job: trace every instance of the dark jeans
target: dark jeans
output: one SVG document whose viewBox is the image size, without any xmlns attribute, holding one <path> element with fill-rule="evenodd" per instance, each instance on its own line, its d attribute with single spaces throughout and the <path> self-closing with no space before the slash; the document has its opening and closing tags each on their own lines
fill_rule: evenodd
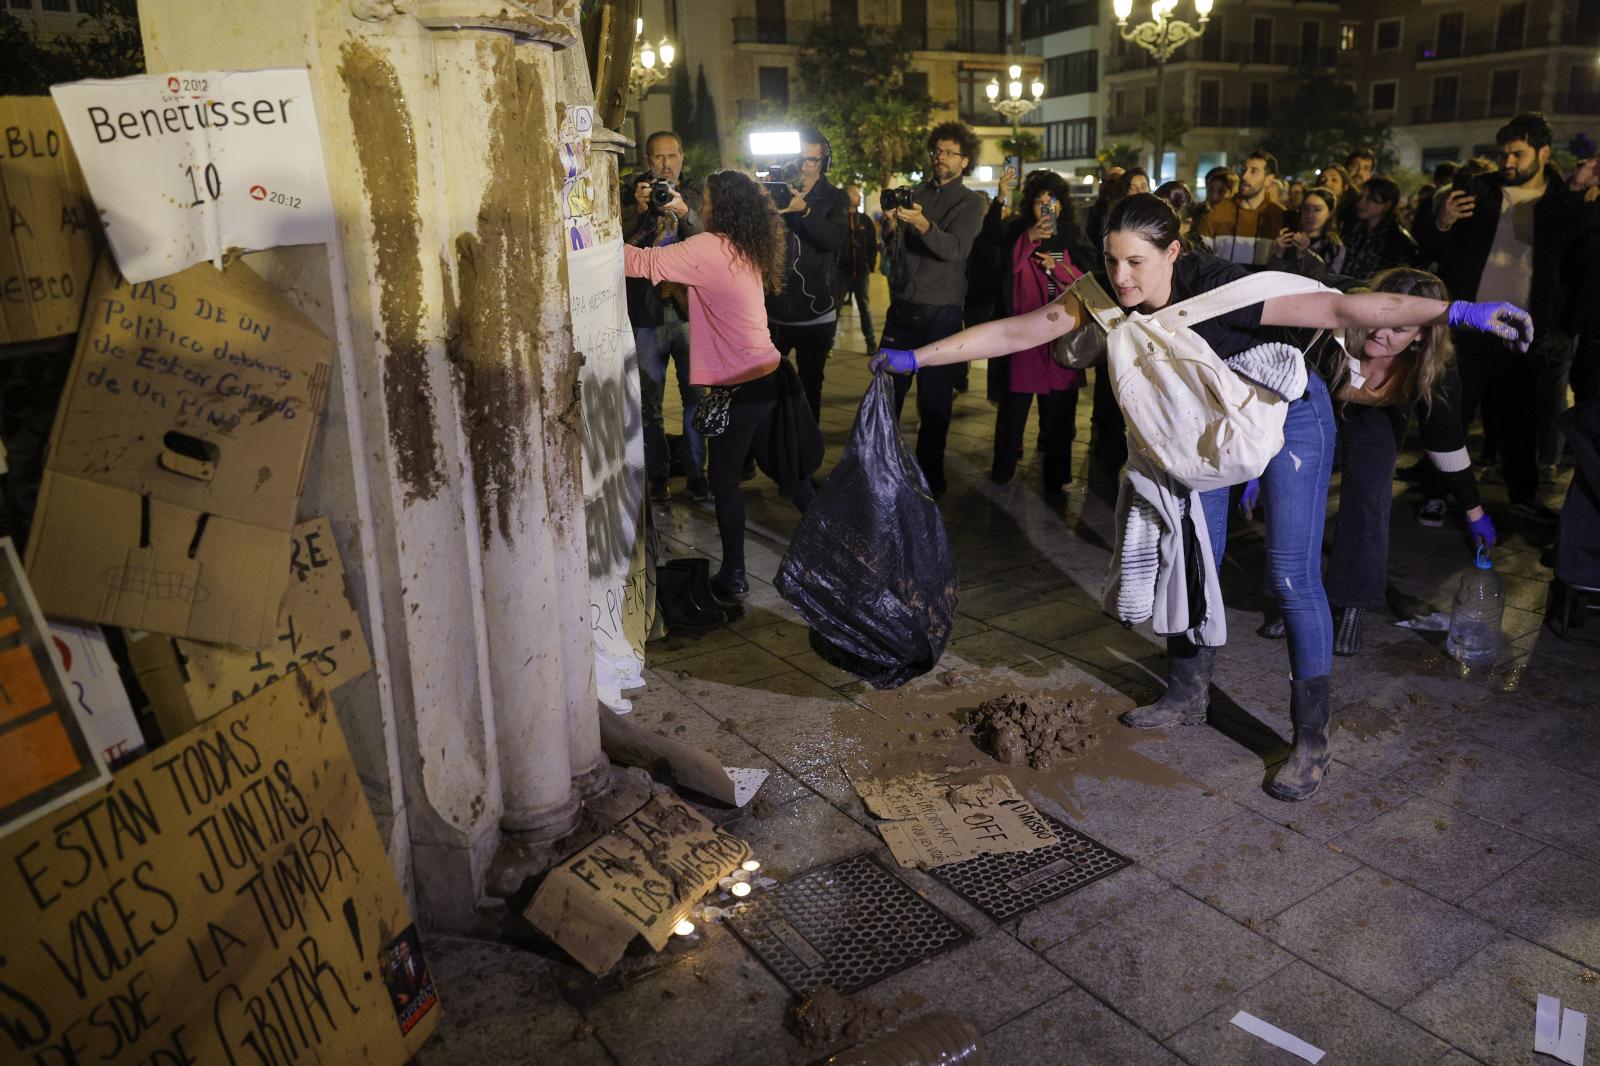
<svg viewBox="0 0 1600 1066">
<path fill-rule="evenodd" d="M 875 334 L 869 302 L 869 293 L 870 275 L 850 283 L 849 296 L 853 300 L 860 322 L 863 337 L 868 353 L 874 351 L 876 347 Z"/>
<path fill-rule="evenodd" d="M 915 374 L 919 423 L 915 453 L 932 494 L 942 493 L 946 487 L 944 456 L 952 412 L 956 384 L 967 364 L 948 364 L 920 369 Z M 943 339 L 961 331 L 963 307 L 915 304 L 902 301 L 891 301 L 881 342 L 883 348 L 912 349 Z M 913 383 L 912 375 L 895 375 L 896 413 L 900 414 Z"/>
<path fill-rule="evenodd" d="M 1333 606 L 1372 609 L 1384 607 L 1385 599 L 1393 478 L 1400 442 L 1395 419 L 1389 409 L 1344 403 L 1337 411 L 1337 452 L 1341 473 L 1339 504 L 1326 579 L 1327 596 Z"/>
<path fill-rule="evenodd" d="M 1574 395 L 1575 405 L 1579 405 L 1600 392 L 1600 334 L 1592 335 L 1586 333 L 1579 340 L 1570 375 L 1570 384 Z"/>
<path fill-rule="evenodd" d="M 1474 332 L 1457 331 L 1454 336 L 1463 388 L 1462 425 L 1468 427 L 1482 406 L 1485 423 L 1493 422 L 1495 445 L 1511 503 L 1535 501 L 1538 487 L 1538 458 L 1542 421 L 1558 387 L 1563 389 L 1572 359 L 1573 341 L 1570 336 L 1553 330 L 1537 335 L 1529 352 L 1521 354 L 1494 337 Z"/>
<path fill-rule="evenodd" d="M 713 492 L 724 568 L 744 570 L 745 505 L 741 489 L 742 470 L 747 457 L 753 457 L 763 469 L 768 469 L 772 416 L 778 402 L 778 374 L 774 373 L 739 386 L 732 402 L 729 425 L 723 433 L 707 439 L 710 488 Z M 802 513 L 816 495 L 808 479 L 800 479 L 789 498 Z"/>
<path fill-rule="evenodd" d="M 827 359 L 835 340 L 837 321 L 819 324 L 799 326 L 773 323 L 769 325 L 769 332 L 773 343 L 781 356 L 787 357 L 791 349 L 795 354 L 795 362 L 808 404 L 820 424 L 821 399 Z"/>
<path fill-rule="evenodd" d="M 639 370 L 644 452 L 647 477 L 652 480 L 668 478 L 670 471 L 670 457 L 663 427 L 664 371 L 656 326 L 642 326 L 633 328 Z"/>
<path fill-rule="evenodd" d="M 682 404 L 682 425 L 685 450 L 684 460 L 686 476 L 691 479 L 705 478 L 705 448 L 699 434 L 693 427 L 693 420 L 704 389 L 690 384 L 690 343 L 688 322 L 669 309 L 664 315 L 663 324 L 656 329 L 658 346 L 657 367 L 653 372 L 663 393 L 665 388 L 665 368 L 668 358 L 674 363 L 679 393 Z"/>
<path fill-rule="evenodd" d="M 1079 390 L 1074 388 L 1037 395 L 1039 411 L 1039 436 L 1043 451 L 1043 487 L 1048 492 L 1054 492 L 1071 479 L 1071 448 L 1075 435 L 1075 421 Z M 1035 394 L 1008 392 L 1001 399 L 997 409 L 991 479 L 1002 484 L 1010 481 L 1014 475 L 1024 440 L 1027 420 Z"/>
<path fill-rule="evenodd" d="M 1318 374 L 1311 373 L 1306 394 L 1289 405 L 1285 421 L 1283 446 L 1268 464 L 1260 479 L 1267 563 L 1271 594 L 1280 602 L 1286 626 L 1292 679 L 1303 680 L 1331 673 L 1333 624 L 1321 572 L 1321 553 L 1326 505 L 1335 445 L 1334 418 L 1326 385 Z M 1229 489 L 1219 489 L 1200 493 L 1215 563 L 1220 572 L 1223 563 L 1229 514 Z"/>
</svg>

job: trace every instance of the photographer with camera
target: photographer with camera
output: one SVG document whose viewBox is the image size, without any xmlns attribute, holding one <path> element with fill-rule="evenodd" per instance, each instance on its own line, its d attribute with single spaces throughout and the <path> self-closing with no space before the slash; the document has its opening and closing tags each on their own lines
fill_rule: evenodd
<svg viewBox="0 0 1600 1066">
<path fill-rule="evenodd" d="M 825 136 L 812 127 L 800 131 L 802 155 L 776 172 L 777 180 L 765 183 L 786 226 L 785 283 L 782 291 L 767 295 L 766 305 L 772 342 L 784 358 L 793 350 L 796 364 L 808 404 L 819 424 L 825 366 L 835 339 L 839 312 L 838 261 L 849 237 L 846 196 L 825 178 L 831 155 Z"/>
<path fill-rule="evenodd" d="M 689 496 L 699 501 L 709 497 L 703 444 L 691 423 L 702 390 L 690 385 L 687 315 L 678 302 L 666 297 L 657 286 L 637 278 L 627 281 L 628 306 L 639 360 L 646 467 L 652 501 L 663 504 L 668 500 L 671 459 L 662 422 L 667 359 L 674 361 L 682 407 Z M 622 229 L 625 242 L 635 247 L 655 247 L 679 241 L 704 230 L 699 212 L 703 197 L 697 184 L 682 177 L 683 156 L 680 137 L 672 131 L 657 131 L 646 140 L 646 156 L 650 167 L 630 180 L 630 195 L 623 196 Z"/>
<path fill-rule="evenodd" d="M 957 120 L 935 125 L 926 138 L 931 176 L 915 188 L 889 189 L 882 193 L 885 241 L 894 244 L 890 282 L 891 301 L 881 341 L 883 348 L 912 348 L 940 340 L 961 330 L 967 285 L 966 262 L 982 226 L 985 209 L 984 198 L 964 185 L 962 178 L 971 174 L 978 160 L 980 142 L 970 126 Z M 920 419 L 915 454 L 933 496 L 945 492 L 944 456 L 958 374 L 956 364 L 932 366 L 916 373 Z M 895 378 L 897 412 L 902 409 L 913 380 L 910 375 Z"/>
</svg>

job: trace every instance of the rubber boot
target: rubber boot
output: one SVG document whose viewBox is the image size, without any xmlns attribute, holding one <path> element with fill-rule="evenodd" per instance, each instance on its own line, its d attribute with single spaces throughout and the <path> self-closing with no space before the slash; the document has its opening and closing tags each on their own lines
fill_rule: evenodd
<svg viewBox="0 0 1600 1066">
<path fill-rule="evenodd" d="M 723 609 L 703 607 L 695 602 L 690 585 L 690 574 L 686 570 L 667 567 L 657 567 L 657 604 L 670 631 L 706 630 L 723 625 L 727 619 Z"/>
<path fill-rule="evenodd" d="M 1328 674 L 1291 682 L 1291 711 L 1294 732 L 1292 748 L 1288 759 L 1267 787 L 1268 794 L 1281 801 L 1296 802 L 1308 799 L 1317 791 L 1325 777 L 1331 758 L 1328 732 L 1331 718 Z"/>
<path fill-rule="evenodd" d="M 711 591 L 717 599 L 725 603 L 737 603 L 750 591 L 744 568 L 730 568 L 724 565 L 711 580 L 710 585 Z"/>
<path fill-rule="evenodd" d="M 1204 725 L 1209 706 L 1209 690 L 1217 654 L 1217 648 L 1194 645 L 1183 638 L 1169 638 L 1167 659 L 1169 679 L 1167 690 L 1155 703 L 1126 712 L 1119 719 L 1124 725 L 1138 729 L 1153 729 L 1177 724 L 1190 725 Z"/>
</svg>

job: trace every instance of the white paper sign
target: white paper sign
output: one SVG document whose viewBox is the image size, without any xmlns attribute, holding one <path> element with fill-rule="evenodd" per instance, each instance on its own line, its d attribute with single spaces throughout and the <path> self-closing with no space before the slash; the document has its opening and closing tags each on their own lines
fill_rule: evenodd
<svg viewBox="0 0 1600 1066">
<path fill-rule="evenodd" d="M 108 766 L 115 769 L 143 752 L 145 744 L 114 658 L 99 628 L 50 622 L 53 648 L 71 697 Z"/>
<path fill-rule="evenodd" d="M 1550 1055 L 1573 1066 L 1583 1066 L 1586 1038 L 1587 1014 L 1563 1007 L 1557 997 L 1539 994 L 1537 998 L 1534 1052 Z"/>
<path fill-rule="evenodd" d="M 118 267 L 131 283 L 162 277 L 207 260 L 220 265 L 223 251 L 325 242 L 335 236 L 334 220 L 308 72 L 298 68 L 251 71 L 183 71 L 110 80 L 88 80 L 52 86 L 52 93 L 103 222 Z"/>
<path fill-rule="evenodd" d="M 641 404 L 636 352 L 626 302 L 621 241 L 614 240 L 599 246 L 567 251 L 574 347 L 581 353 L 583 485 L 591 598 L 591 623 L 595 644 L 599 699 L 612 709 L 627 710 L 620 691 L 642 685 L 643 632 L 630 632 L 624 621 L 629 613 L 628 580 L 637 542 L 645 486 Z"/>
</svg>

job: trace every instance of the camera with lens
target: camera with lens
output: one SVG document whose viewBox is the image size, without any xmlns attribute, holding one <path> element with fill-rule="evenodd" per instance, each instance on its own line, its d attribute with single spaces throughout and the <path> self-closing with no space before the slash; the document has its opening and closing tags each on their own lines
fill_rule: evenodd
<svg viewBox="0 0 1600 1066">
<path fill-rule="evenodd" d="M 801 165 L 798 160 L 792 160 L 775 168 L 768 173 L 768 179 L 762 182 L 767 189 L 774 203 L 780 210 L 787 207 L 792 199 L 793 191 L 799 187 L 800 181 Z"/>
<path fill-rule="evenodd" d="M 672 201 L 675 195 L 675 187 L 671 179 L 656 179 L 652 184 L 650 195 L 651 203 L 657 207 L 663 207 Z"/>
<path fill-rule="evenodd" d="M 880 196 L 880 205 L 885 212 L 899 208 L 913 207 L 913 197 L 914 189 L 910 187 L 885 189 Z"/>
</svg>

